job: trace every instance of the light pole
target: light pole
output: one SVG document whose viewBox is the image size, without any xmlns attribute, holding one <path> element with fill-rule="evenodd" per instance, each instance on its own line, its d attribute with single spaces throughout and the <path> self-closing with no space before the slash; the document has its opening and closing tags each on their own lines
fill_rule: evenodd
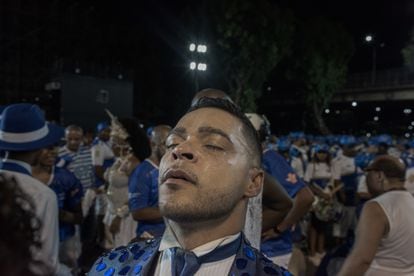
<svg viewBox="0 0 414 276">
<path fill-rule="evenodd" d="M 369 34 L 365 36 L 365 40 L 372 48 L 372 66 L 371 79 L 371 83 L 372 85 L 375 84 L 376 78 L 376 42 L 374 39 L 373 35 Z"/>
<path fill-rule="evenodd" d="M 191 57 L 193 58 L 192 59 L 190 63 L 190 70 L 194 71 L 195 92 L 198 92 L 199 88 L 198 75 L 198 71 L 206 71 L 207 69 L 207 65 L 204 60 L 205 56 L 207 52 L 207 45 L 203 44 L 190 43 L 189 47 L 189 51 L 192 53 Z"/>
</svg>

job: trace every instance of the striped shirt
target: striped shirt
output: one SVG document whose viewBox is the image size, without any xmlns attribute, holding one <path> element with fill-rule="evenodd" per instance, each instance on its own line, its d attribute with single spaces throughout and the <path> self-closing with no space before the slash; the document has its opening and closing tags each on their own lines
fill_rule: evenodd
<svg viewBox="0 0 414 276">
<path fill-rule="evenodd" d="M 90 148 L 81 146 L 77 152 L 73 152 L 69 150 L 66 146 L 59 148 L 58 156 L 60 160 L 57 165 L 59 167 L 65 167 L 70 171 L 79 179 L 82 184 L 84 192 L 85 190 L 94 186 L 95 181 L 94 168 L 92 162 L 92 156 Z"/>
</svg>

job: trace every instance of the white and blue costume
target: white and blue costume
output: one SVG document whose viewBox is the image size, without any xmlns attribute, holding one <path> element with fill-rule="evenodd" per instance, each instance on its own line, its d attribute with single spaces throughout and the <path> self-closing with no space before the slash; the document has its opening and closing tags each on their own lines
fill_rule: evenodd
<svg viewBox="0 0 414 276">
<path fill-rule="evenodd" d="M 158 167 L 148 159 L 145 159 L 142 163 L 137 166 L 129 178 L 129 207 L 131 212 L 148 207 L 158 207 Z M 147 232 L 155 237 L 161 236 L 166 228 L 164 222 L 152 223 L 144 221 L 139 221 L 137 229 L 137 237 L 139 237 L 145 232 Z"/>
<path fill-rule="evenodd" d="M 196 252 L 197 248 L 192 251 L 188 251 L 182 250 L 180 246 L 172 247 L 165 246 L 165 240 L 169 237 L 167 230 L 164 236 L 165 237 L 134 243 L 126 247 L 121 247 L 109 252 L 97 260 L 90 270 L 89 275 L 103 275 L 108 276 L 115 275 L 144 275 L 142 276 L 165 275 L 183 276 L 192 275 L 200 276 L 215 275 L 273 275 L 288 276 L 292 274 L 274 264 L 256 249 L 251 246 L 241 233 L 233 236 L 228 243 L 224 244 L 224 242 L 202 253 Z M 192 265 L 190 259 L 185 256 L 192 255 L 195 260 Z M 179 253 L 183 256 L 185 261 L 182 263 Z M 195 268 L 192 267 L 195 262 L 196 264 Z"/>
</svg>

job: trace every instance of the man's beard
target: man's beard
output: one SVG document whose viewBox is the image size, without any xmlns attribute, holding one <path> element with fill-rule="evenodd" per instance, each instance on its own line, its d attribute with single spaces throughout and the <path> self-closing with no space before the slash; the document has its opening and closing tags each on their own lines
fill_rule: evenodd
<svg viewBox="0 0 414 276">
<path fill-rule="evenodd" d="M 203 222 L 211 220 L 214 220 L 226 217 L 232 212 L 240 200 L 230 193 L 223 194 L 219 196 L 214 192 L 212 192 L 194 195 L 193 201 L 188 203 L 183 203 L 176 200 L 172 200 L 159 207 L 162 215 L 167 218 L 178 223 L 192 223 Z"/>
</svg>

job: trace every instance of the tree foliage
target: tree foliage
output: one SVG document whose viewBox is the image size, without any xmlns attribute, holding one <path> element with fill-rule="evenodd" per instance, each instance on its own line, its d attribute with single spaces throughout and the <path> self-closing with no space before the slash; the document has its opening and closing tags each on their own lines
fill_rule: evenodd
<svg viewBox="0 0 414 276">
<path fill-rule="evenodd" d="M 414 27 L 411 32 L 411 36 L 409 41 L 406 45 L 401 51 L 401 53 L 403 57 L 404 63 L 409 69 L 414 70 Z"/>
<path fill-rule="evenodd" d="M 294 28 L 293 17 L 289 12 L 283 11 L 283 12 L 268 0 L 223 0 L 221 1 L 211 1 L 212 5 L 212 10 L 214 31 L 218 50 L 218 58 L 228 90 L 232 97 L 245 111 L 254 112 L 256 108 L 256 99 L 260 96 L 263 85 L 267 78 L 269 73 L 289 51 Z"/>
<path fill-rule="evenodd" d="M 347 70 L 349 61 L 353 53 L 353 42 L 351 37 L 341 25 L 323 18 L 313 18 L 311 19 L 302 21 L 298 26 L 294 43 L 294 50 L 289 59 L 292 65 L 288 75 L 294 82 L 299 82 L 302 89 L 303 97 L 307 109 L 312 117 L 314 126 L 322 133 L 330 133 L 323 120 L 322 113 L 329 104 L 333 96 L 344 84 L 346 80 Z"/>
</svg>

